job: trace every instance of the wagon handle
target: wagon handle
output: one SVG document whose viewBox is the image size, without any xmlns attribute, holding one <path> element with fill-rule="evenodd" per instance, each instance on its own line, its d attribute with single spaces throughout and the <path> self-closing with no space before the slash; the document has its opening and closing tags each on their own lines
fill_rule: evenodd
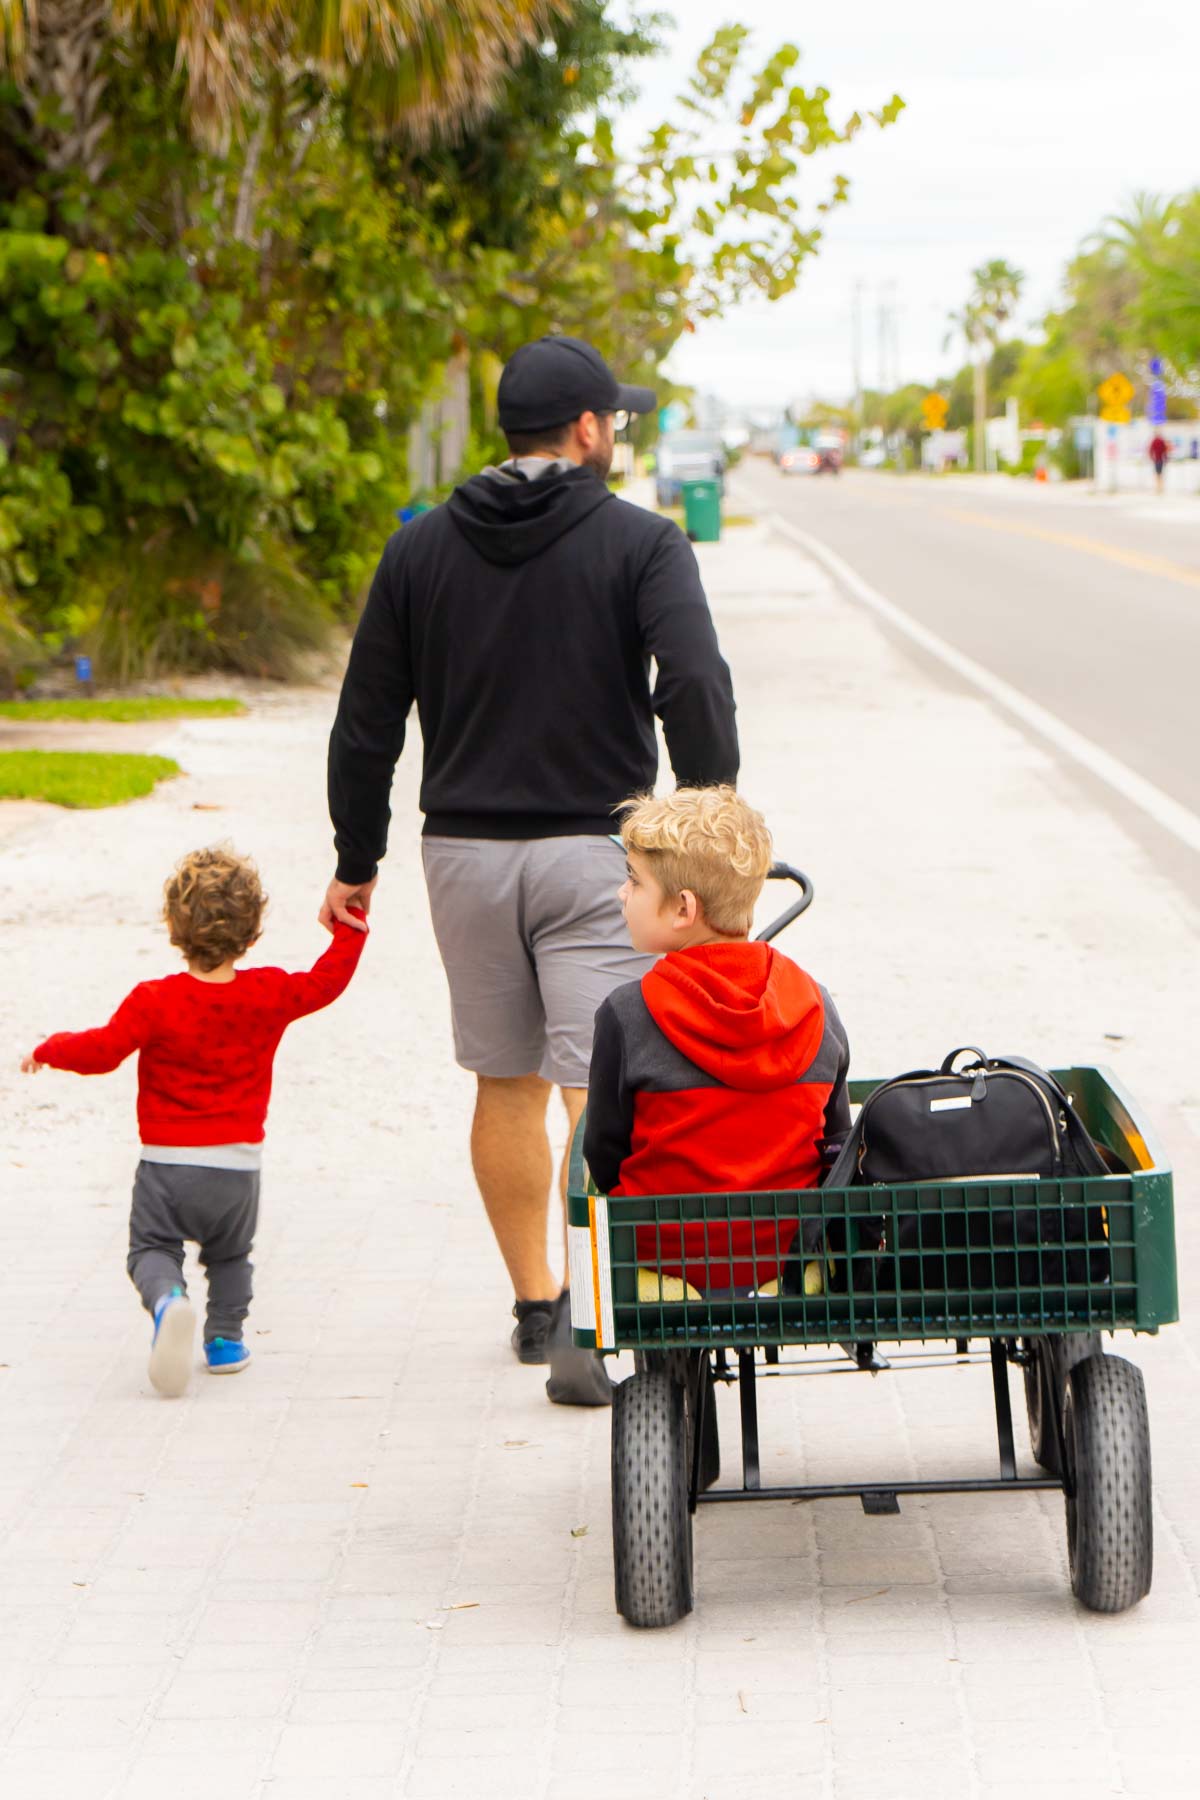
<svg viewBox="0 0 1200 1800">
<path fill-rule="evenodd" d="M 809 877 L 801 871 L 785 863 L 779 862 L 772 865 L 766 879 L 787 879 L 795 882 L 802 889 L 800 897 L 758 934 L 756 941 L 769 941 L 773 939 L 811 906 L 814 895 L 813 885 Z"/>
</svg>

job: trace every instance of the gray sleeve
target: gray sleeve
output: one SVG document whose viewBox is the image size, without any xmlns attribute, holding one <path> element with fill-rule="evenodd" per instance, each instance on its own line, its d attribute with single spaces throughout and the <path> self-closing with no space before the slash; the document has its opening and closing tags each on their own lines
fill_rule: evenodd
<svg viewBox="0 0 1200 1800">
<path fill-rule="evenodd" d="M 850 1050 L 846 1030 L 832 999 L 822 987 L 825 1010 L 825 1034 L 836 1057 L 836 1069 L 830 1096 L 826 1105 L 824 1137 L 827 1142 L 840 1142 L 851 1132 L 851 1120 L 848 1081 Z"/>
<path fill-rule="evenodd" d="M 587 1113 L 583 1148 L 588 1167 L 599 1192 L 608 1194 L 618 1182 L 621 1165 L 630 1153 L 634 1114 L 634 1098 L 625 1079 L 624 1036 L 610 999 L 604 1000 L 597 1012 L 589 1079 Z"/>
</svg>

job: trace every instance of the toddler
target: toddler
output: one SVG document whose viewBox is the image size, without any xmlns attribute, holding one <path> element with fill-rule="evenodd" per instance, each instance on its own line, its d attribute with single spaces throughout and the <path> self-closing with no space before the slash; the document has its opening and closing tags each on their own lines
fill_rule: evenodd
<svg viewBox="0 0 1200 1800">
<path fill-rule="evenodd" d="M 137 1115 L 142 1145 L 133 1191 L 127 1268 L 154 1325 L 148 1372 L 157 1391 L 171 1397 L 185 1392 L 192 1366 L 195 1320 L 182 1274 L 184 1240 L 196 1240 L 209 1285 L 203 1350 L 211 1373 L 235 1374 L 249 1362 L 242 1332 L 252 1295 L 250 1254 L 257 1222 L 262 1147 L 275 1051 L 289 1023 L 330 1004 L 348 986 L 365 943 L 367 930 L 336 923 L 332 942 L 310 971 L 292 974 L 276 968 L 237 969 L 236 964 L 259 939 L 266 900 L 254 864 L 225 846 L 199 850 L 183 858 L 164 886 L 164 917 L 172 944 L 183 953 L 187 971 L 137 985 L 103 1028 L 53 1034 L 21 1062 L 22 1071 L 32 1074 L 47 1066 L 89 1075 L 110 1072 L 136 1050 L 139 1054 Z"/>
</svg>

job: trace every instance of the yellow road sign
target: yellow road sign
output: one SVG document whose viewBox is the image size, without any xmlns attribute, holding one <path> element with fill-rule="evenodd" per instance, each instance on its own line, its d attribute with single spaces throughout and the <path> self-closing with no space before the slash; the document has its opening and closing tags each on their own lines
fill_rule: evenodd
<svg viewBox="0 0 1200 1800">
<path fill-rule="evenodd" d="M 1130 405 L 1135 393 L 1134 386 L 1124 374 L 1118 371 L 1113 373 L 1100 383 L 1097 391 L 1100 402 L 1100 419 L 1105 422 L 1128 423 L 1131 416 Z"/>
<path fill-rule="evenodd" d="M 921 402 L 923 428 L 928 431 L 940 430 L 944 427 L 948 411 L 948 402 L 943 395 L 934 392 L 926 395 Z"/>
</svg>

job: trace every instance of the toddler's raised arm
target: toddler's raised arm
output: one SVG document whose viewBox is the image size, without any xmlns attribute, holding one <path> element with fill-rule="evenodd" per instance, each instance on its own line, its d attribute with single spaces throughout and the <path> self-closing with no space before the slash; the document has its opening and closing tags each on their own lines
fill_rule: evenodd
<svg viewBox="0 0 1200 1800">
<path fill-rule="evenodd" d="M 113 1070 L 144 1043 L 147 1020 L 145 1003 L 140 989 L 136 987 L 121 1004 L 109 1022 L 101 1027 L 78 1032 L 54 1033 L 34 1050 L 31 1058 L 35 1063 L 82 1074 L 102 1074 Z"/>
<path fill-rule="evenodd" d="M 331 942 L 310 970 L 287 975 L 284 1005 L 288 1018 L 293 1020 L 326 1007 L 339 997 L 351 981 L 369 934 L 336 920 Z M 364 920 L 366 915 L 359 908 L 351 907 L 350 911 Z"/>
</svg>

